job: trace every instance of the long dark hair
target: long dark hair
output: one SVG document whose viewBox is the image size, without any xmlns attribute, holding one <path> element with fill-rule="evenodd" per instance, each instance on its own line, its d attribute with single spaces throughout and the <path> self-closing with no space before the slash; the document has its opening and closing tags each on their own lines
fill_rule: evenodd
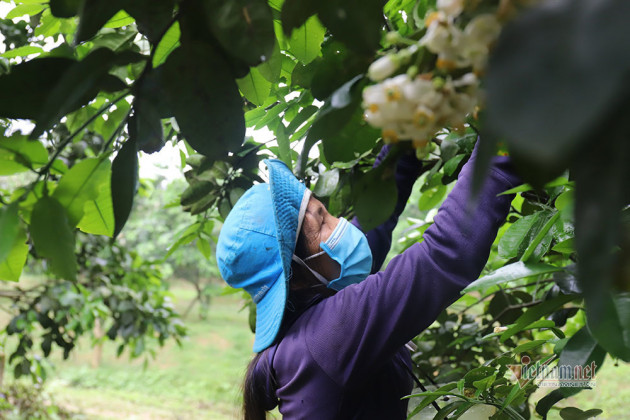
<svg viewBox="0 0 630 420">
<path fill-rule="evenodd" d="M 243 414 L 245 420 L 265 420 L 267 411 L 264 402 L 264 397 L 266 394 L 265 384 L 261 384 L 260 380 L 257 381 L 254 374 L 256 365 L 264 352 L 260 352 L 255 355 L 248 365 L 243 386 Z"/>
</svg>

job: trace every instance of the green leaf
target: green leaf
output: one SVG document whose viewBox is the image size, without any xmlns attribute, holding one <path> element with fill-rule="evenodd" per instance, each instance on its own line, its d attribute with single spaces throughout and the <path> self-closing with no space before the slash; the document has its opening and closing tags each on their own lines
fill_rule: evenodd
<svg viewBox="0 0 630 420">
<path fill-rule="evenodd" d="M 366 123 L 363 117 L 363 110 L 359 107 L 357 107 L 349 120 L 341 129 L 336 130 L 332 129 L 336 123 L 324 127 L 322 122 L 314 123 L 313 132 L 322 135 L 324 154 L 328 162 L 348 162 L 356 159 L 366 152 L 374 148 L 380 136 L 380 131 Z M 322 118 L 327 121 L 338 117 L 342 117 L 348 112 L 344 110 L 339 112 L 337 116 L 330 115 Z M 343 119 L 339 119 L 338 122 L 343 124 Z M 348 111 L 351 111 L 354 105 L 351 105 Z"/>
<path fill-rule="evenodd" d="M 150 101 L 145 99 L 141 96 L 136 96 L 134 103 L 134 114 L 129 118 L 128 125 L 129 137 L 134 139 L 138 149 L 147 153 L 153 153 L 159 151 L 163 147 L 165 142 L 162 124 L 159 111 L 155 104 Z"/>
<path fill-rule="evenodd" d="M 36 169 L 46 165 L 48 158 L 48 154 L 43 144 L 38 141 L 29 141 L 26 137 L 19 134 L 15 134 L 9 138 L 0 138 L 0 175 L 9 175 L 31 169 Z"/>
<path fill-rule="evenodd" d="M 579 295 L 561 295 L 553 298 L 530 308 L 517 319 L 513 326 L 501 334 L 500 339 L 503 342 L 515 334 L 527 328 L 528 326 L 542 317 L 548 315 L 572 300 L 579 298 Z"/>
<path fill-rule="evenodd" d="M 285 34 L 290 35 L 293 29 L 301 27 L 309 18 L 317 12 L 317 0 L 285 0 L 282 5 L 281 12 L 281 17 L 282 29 Z"/>
<path fill-rule="evenodd" d="M 273 51 L 270 57 L 267 57 L 265 61 L 259 65 L 257 67 L 263 77 L 268 81 L 273 84 L 277 83 L 280 77 L 282 64 L 283 54 L 281 53 L 279 45 L 275 43 Z"/>
<path fill-rule="evenodd" d="M 12 246 L 8 254 L 4 260 L 0 260 L 0 280 L 11 281 L 18 281 L 19 279 L 26 261 L 29 249 L 26 233 L 23 229 L 19 229 Z"/>
<path fill-rule="evenodd" d="M 312 104 L 301 109 L 295 117 L 291 121 L 287 127 L 287 132 L 290 136 L 292 134 L 313 115 L 317 112 L 318 108 Z"/>
<path fill-rule="evenodd" d="M 458 385 L 454 382 L 445 385 L 439 388 L 434 392 L 430 393 L 432 395 L 426 395 L 429 393 L 424 393 L 415 395 L 412 396 L 424 396 L 423 400 L 414 408 L 408 416 L 409 419 L 414 416 L 441 396 L 446 395 L 450 395 L 450 391 Z"/>
<path fill-rule="evenodd" d="M 444 199 L 447 192 L 447 188 L 444 184 L 440 184 L 436 186 L 428 189 L 423 192 L 418 202 L 418 209 L 425 211 L 430 210 L 438 206 Z"/>
<path fill-rule="evenodd" d="M 547 418 L 547 414 L 552 407 L 559 401 L 565 398 L 561 390 L 557 389 L 551 392 L 541 399 L 536 405 L 536 412 L 542 416 L 544 420 Z"/>
<path fill-rule="evenodd" d="M 198 238 L 196 242 L 197 247 L 198 249 L 204 257 L 208 260 L 212 254 L 212 250 L 209 243 L 205 239 L 201 238 Z"/>
<path fill-rule="evenodd" d="M 12 203 L 0 208 L 0 232 L 2 233 L 0 236 L 0 262 L 4 261 L 11 251 L 17 239 L 20 229 L 17 203 Z"/>
<path fill-rule="evenodd" d="M 275 43 L 275 37 L 271 10 L 266 0 L 234 0 L 230 1 L 218 0 L 208 0 L 203 3 L 208 23 L 213 34 L 225 50 L 230 54 L 251 66 L 256 65 L 271 57 Z"/>
<path fill-rule="evenodd" d="M 175 0 L 162 0 L 158 1 L 150 0 L 132 0 L 124 3 L 123 7 L 135 20 L 139 32 L 147 36 L 152 45 L 161 40 L 159 38 L 172 20 L 173 14 L 173 10 L 175 6 Z"/>
<path fill-rule="evenodd" d="M 79 22 L 75 36 L 75 43 L 79 43 L 87 40 L 93 37 L 101 27 L 103 27 L 111 18 L 115 16 L 122 7 L 124 2 L 117 0 L 83 0 L 79 15 Z"/>
<path fill-rule="evenodd" d="M 211 46 L 200 44 L 183 45 L 172 53 L 164 64 L 161 82 L 171 109 L 183 134 L 190 145 L 198 152 L 211 158 L 223 157 L 230 151 L 236 150 L 243 142 L 245 135 L 245 127 L 241 97 L 227 64 Z"/>
<path fill-rule="evenodd" d="M 529 244 L 521 257 L 522 261 L 536 262 L 540 260 L 548 250 L 553 236 L 551 229 L 556 223 L 562 213 L 556 211 L 545 223 L 536 234 L 536 235 Z"/>
<path fill-rule="evenodd" d="M 50 0 L 49 3 L 51 12 L 55 17 L 60 18 L 68 18 L 76 16 L 79 12 L 82 0 Z"/>
<path fill-rule="evenodd" d="M 256 106 L 260 106 L 264 104 L 270 93 L 272 85 L 261 73 L 257 66 L 250 69 L 249 74 L 243 78 L 237 80 L 237 85 L 245 97 Z"/>
<path fill-rule="evenodd" d="M 132 209 L 133 201 L 137 189 L 138 181 L 138 161 L 137 150 L 135 142 L 130 139 L 121 148 L 112 163 L 111 184 L 111 190 L 115 225 L 114 232 L 114 238 L 118 235 L 124 226 Z"/>
<path fill-rule="evenodd" d="M 153 57 L 152 64 L 154 68 L 164 63 L 167 58 L 180 44 L 180 38 L 181 34 L 180 29 L 179 22 L 176 20 L 166 32 L 156 47 Z"/>
<path fill-rule="evenodd" d="M 77 263 L 75 253 L 75 238 L 70 225 L 68 215 L 64 207 L 55 198 L 44 196 L 37 201 L 33 209 L 31 216 L 30 232 L 34 247 L 38 254 L 48 260 L 53 273 L 62 278 L 75 281 L 77 272 Z"/>
<path fill-rule="evenodd" d="M 528 249 L 530 255 L 540 244 L 544 240 L 543 246 L 538 250 L 537 255 L 546 250 L 550 244 L 553 235 L 547 235 L 552 225 L 546 226 L 553 213 L 549 211 L 539 211 L 533 214 L 523 217 L 510 226 L 500 239 L 498 251 L 500 257 L 506 259 L 517 258 L 522 259 Z M 545 234 L 540 238 L 536 237 L 546 228 Z M 537 239 L 537 244 L 533 241 Z M 533 242 L 535 245 L 532 249 Z"/>
<path fill-rule="evenodd" d="M 492 286 L 499 284 L 532 276 L 552 273 L 562 271 L 563 268 L 541 263 L 526 263 L 519 261 L 505 266 L 483 277 L 468 285 L 462 292 L 465 293 L 476 290 L 484 290 Z"/>
<path fill-rule="evenodd" d="M 305 24 L 292 32 L 291 37 L 287 40 L 289 45 L 289 52 L 295 56 L 300 61 L 305 64 L 309 63 L 319 55 L 321 51 L 321 44 L 324 40 L 325 30 L 316 16 L 312 16 L 307 20 Z"/>
<path fill-rule="evenodd" d="M 41 112 L 47 93 L 51 91 L 57 83 L 68 71 L 76 61 L 70 59 L 57 57 L 46 57 L 20 63 L 12 67 L 10 73 L 0 77 L 0 89 L 5 97 L 12 98 L 11 101 L 0 101 L 0 117 L 16 119 L 36 119 Z"/>
<path fill-rule="evenodd" d="M 487 77 L 487 122 L 489 130 L 506 139 L 512 155 L 519 156 L 530 165 L 529 178 L 544 182 L 562 171 L 575 152 L 591 138 L 595 149 L 598 137 L 588 136 L 598 130 L 600 124 L 607 125 L 609 116 L 614 115 L 616 104 L 621 104 L 621 97 L 626 75 L 624 68 L 630 63 L 630 55 L 624 46 L 629 40 L 626 17 L 630 14 L 630 3 L 617 1 L 587 2 L 562 2 L 533 8 L 505 27 L 490 59 Z"/>
<path fill-rule="evenodd" d="M 394 170 L 384 163 L 364 174 L 360 174 L 354 181 L 352 187 L 353 200 L 355 212 L 363 231 L 366 232 L 378 226 L 390 217 L 394 210 L 397 198 L 397 191 L 393 171 Z"/>
<path fill-rule="evenodd" d="M 338 187 L 340 178 L 338 169 L 332 169 L 324 172 L 320 174 L 313 190 L 313 194 L 318 197 L 327 197 L 331 195 Z"/>
<path fill-rule="evenodd" d="M 33 138 L 38 137 L 64 115 L 80 107 L 96 96 L 100 90 L 114 91 L 124 89 L 126 86 L 120 80 L 108 74 L 109 69 L 116 64 L 121 65 L 138 60 L 138 55 L 123 53 L 117 54 L 106 48 L 101 48 L 92 52 L 81 61 L 74 63 L 60 78 L 56 85 L 47 95 L 40 113 L 37 117 L 37 125 L 31 134 Z M 111 82 L 115 82 L 114 86 L 109 87 Z"/>
<path fill-rule="evenodd" d="M 603 348 L 599 346 L 586 327 L 583 327 L 571 337 L 564 347 L 560 355 L 558 366 L 561 368 L 565 366 L 572 371 L 578 366 L 589 369 L 592 379 L 603 363 L 607 353 Z M 584 388 L 570 387 L 561 387 L 560 389 L 564 397 L 572 396 L 580 392 Z M 582 378 L 574 378 L 575 381 Z"/>
<path fill-rule="evenodd" d="M 36 3 L 22 3 L 24 4 L 19 4 L 9 11 L 5 17 L 5 19 L 12 19 L 26 15 L 32 16 L 38 14 L 46 8 L 46 4 Z"/>
<path fill-rule="evenodd" d="M 544 344 L 548 342 L 548 340 L 532 340 L 534 341 L 527 342 L 520 345 L 514 348 L 512 351 L 515 354 L 517 354 L 528 351 L 543 345 Z"/>
<path fill-rule="evenodd" d="M 20 57 L 24 57 L 28 56 L 32 54 L 40 54 L 44 52 L 44 51 L 40 46 L 24 45 L 26 46 L 19 47 L 5 52 L 0 55 L 1 57 L 10 58 Z"/>
<path fill-rule="evenodd" d="M 82 232 L 98 235 L 104 235 L 112 238 L 114 231 L 114 216 L 111 189 L 111 171 L 109 163 L 107 177 L 100 186 L 96 200 L 89 200 L 85 203 L 84 210 L 84 215 L 77 226 Z"/>
<path fill-rule="evenodd" d="M 105 28 L 119 28 L 133 24 L 135 20 L 128 13 L 123 10 L 119 10 L 116 14 L 107 21 L 103 26 Z"/>
<path fill-rule="evenodd" d="M 99 190 L 109 174 L 109 161 L 98 158 L 89 158 L 79 162 L 70 169 L 60 180 L 58 185 L 53 194 L 54 198 L 65 207 L 68 216 L 68 220 L 71 226 L 76 226 L 84 215 L 84 207 L 87 201 L 94 201 L 98 196 Z"/>
<path fill-rule="evenodd" d="M 566 407 L 561 409 L 559 413 L 563 420 L 585 420 L 591 418 L 596 417 L 602 414 L 604 410 L 598 409 L 592 409 L 585 411 L 578 408 L 572 407 Z"/>
<path fill-rule="evenodd" d="M 318 15 L 324 25 L 328 28 L 335 38 L 354 50 L 362 53 L 371 54 L 379 47 L 383 23 L 383 7 L 387 1 L 381 0 L 366 1 L 362 0 L 346 0 L 342 2 L 332 1 L 318 2 Z"/>
</svg>

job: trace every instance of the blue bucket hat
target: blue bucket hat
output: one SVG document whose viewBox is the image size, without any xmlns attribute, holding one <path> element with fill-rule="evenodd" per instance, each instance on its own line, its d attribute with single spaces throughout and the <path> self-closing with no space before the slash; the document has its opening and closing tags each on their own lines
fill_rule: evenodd
<svg viewBox="0 0 630 420">
<path fill-rule="evenodd" d="M 233 288 L 242 288 L 250 294 L 256 306 L 256 332 L 253 352 L 259 352 L 273 344 L 281 325 L 287 300 L 292 257 L 307 205 L 311 194 L 304 184 L 298 181 L 289 168 L 281 160 L 271 159 L 264 161 L 269 170 L 269 183 L 255 185 L 243 194 L 227 217 L 219 235 L 216 251 L 217 262 L 223 279 Z"/>
</svg>

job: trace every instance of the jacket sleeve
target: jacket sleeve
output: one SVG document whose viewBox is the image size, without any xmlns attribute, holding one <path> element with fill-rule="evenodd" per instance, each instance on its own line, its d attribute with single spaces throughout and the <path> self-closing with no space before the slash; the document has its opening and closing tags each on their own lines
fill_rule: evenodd
<svg viewBox="0 0 630 420">
<path fill-rule="evenodd" d="M 307 345 L 314 358 L 333 380 L 344 386 L 359 382 L 386 361 L 402 346 L 430 325 L 442 310 L 457 299 L 461 290 L 478 277 L 486 262 L 498 229 L 506 218 L 513 195 L 497 195 L 519 184 L 519 179 L 512 171 L 508 157 L 495 157 L 480 193 L 474 202 L 469 199 L 475 153 L 464 167 L 455 186 L 435 216 L 433 225 L 424 233 L 423 240 L 392 259 L 385 270 L 369 276 L 365 281 L 346 288 L 312 308 L 308 322 Z"/>
<path fill-rule="evenodd" d="M 392 239 L 392 233 L 398 222 L 399 217 L 404 210 L 412 190 L 414 183 L 422 171 L 422 163 L 416 158 L 415 153 L 411 152 L 400 157 L 397 161 L 395 173 L 395 180 L 397 191 L 397 200 L 395 208 L 392 214 L 387 220 L 377 227 L 367 232 L 366 235 L 372 253 L 373 261 L 371 273 L 375 273 L 379 271 L 391 247 Z M 389 152 L 391 146 L 385 145 L 381 150 L 375 161 L 374 167 L 379 166 Z M 356 216 L 350 221 L 360 229 L 363 230 Z"/>
</svg>

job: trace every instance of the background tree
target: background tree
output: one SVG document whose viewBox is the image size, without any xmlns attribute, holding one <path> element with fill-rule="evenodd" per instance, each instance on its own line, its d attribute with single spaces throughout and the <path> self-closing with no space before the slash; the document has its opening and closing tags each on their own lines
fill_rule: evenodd
<svg viewBox="0 0 630 420">
<path fill-rule="evenodd" d="M 517 188 L 510 221 L 502 230 L 485 276 L 469 287 L 467 295 L 417 340 L 419 369 L 441 390 L 423 394 L 417 411 L 444 395 L 456 395 L 441 408 L 438 416 L 459 415 L 482 404 L 497 407 L 496 417 L 527 418 L 533 382 L 523 387 L 508 380 L 509 365 L 518 364 L 520 353 L 540 357 L 558 354 L 560 364 L 601 364 L 606 354 L 630 362 L 629 187 L 629 145 L 619 122 L 627 102 L 624 22 L 630 11 L 622 0 L 591 1 L 459 0 L 320 1 L 296 0 L 69 1 L 53 0 L 48 3 L 18 2 L 0 27 L 6 42 L 0 85 L 4 137 L 0 141 L 1 174 L 32 173 L 25 183 L 0 194 L 0 278 L 17 280 L 29 253 L 45 261 L 55 279 L 76 289 L 89 262 L 77 256 L 77 232 L 115 237 L 120 234 L 131 211 L 138 186 L 138 152 L 156 152 L 169 140 L 179 148 L 188 186 L 180 195 L 181 208 L 197 218 L 178 237 L 170 250 L 194 241 L 201 252 L 210 256 L 214 221 L 221 221 L 248 186 L 265 179 L 260 160 L 270 156 L 281 159 L 320 196 L 333 214 L 357 217 L 366 229 L 377 225 L 391 212 L 396 193 L 392 175 L 396 154 L 411 146 L 425 163 L 418 201 L 422 220 L 411 221 L 406 243 L 417 242 L 472 149 L 480 131 L 482 138 L 475 185 L 482 183 L 485 165 L 498 149 L 510 151 L 527 185 Z M 560 388 L 538 402 L 536 409 L 543 416 L 554 403 L 580 389 Z M 383 142 L 396 143 L 390 158 L 374 170 L 371 163 Z M 244 133 L 265 127 L 275 135 L 274 142 L 260 142 Z M 28 134 L 16 120 L 32 120 L 35 126 Z M 10 20 L 27 15 L 25 23 Z"/>
</svg>

